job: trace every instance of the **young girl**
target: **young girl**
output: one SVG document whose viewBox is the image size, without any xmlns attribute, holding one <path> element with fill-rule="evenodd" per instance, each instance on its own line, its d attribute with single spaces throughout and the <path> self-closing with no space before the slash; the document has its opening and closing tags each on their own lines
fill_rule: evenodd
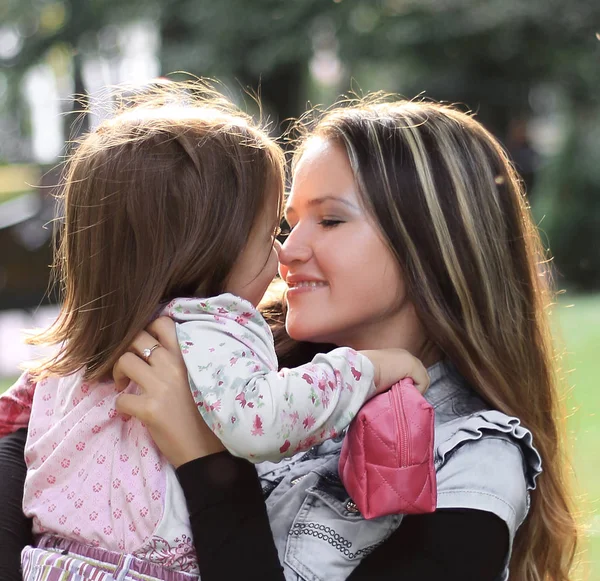
<svg viewBox="0 0 600 581">
<path fill-rule="evenodd" d="M 121 579 L 185 579 L 198 573 L 186 507 L 174 470 L 160 454 L 141 421 L 118 415 L 115 404 L 121 390 L 110 377 L 113 365 L 134 337 L 167 302 L 162 311 L 181 323 L 179 333 L 199 409 L 233 452 L 258 459 L 278 459 L 338 434 L 367 399 L 409 374 L 423 390 L 428 382 L 421 364 L 404 350 L 358 352 L 342 347 L 299 368 L 279 372 L 269 329 L 255 307 L 275 274 L 277 261 L 274 239 L 283 189 L 284 159 L 279 147 L 229 103 L 205 90 L 200 100 L 170 85 L 166 94 L 148 95 L 86 137 L 68 162 L 64 195 L 65 218 L 56 259 L 64 292 L 64 303 L 55 326 L 34 341 L 58 345 L 57 355 L 25 374 L 1 400 L 2 435 L 29 423 L 24 510 L 33 520 L 39 548 L 23 552 L 24 579 L 41 579 L 55 571 L 69 570 L 78 579 L 104 574 Z M 160 344 L 148 344 L 139 350 L 148 363 L 160 356 Z M 137 387 L 130 383 L 125 392 L 135 395 Z"/>
</svg>

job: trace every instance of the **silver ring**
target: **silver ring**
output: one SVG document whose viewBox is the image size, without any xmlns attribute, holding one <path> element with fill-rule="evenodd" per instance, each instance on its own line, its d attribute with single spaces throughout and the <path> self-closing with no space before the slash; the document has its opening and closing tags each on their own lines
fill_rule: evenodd
<svg viewBox="0 0 600 581">
<path fill-rule="evenodd" d="M 162 346 L 158 343 L 149 348 L 145 348 L 142 352 L 142 356 L 144 360 L 145 360 L 147 364 L 151 355 L 154 350 Z"/>
</svg>

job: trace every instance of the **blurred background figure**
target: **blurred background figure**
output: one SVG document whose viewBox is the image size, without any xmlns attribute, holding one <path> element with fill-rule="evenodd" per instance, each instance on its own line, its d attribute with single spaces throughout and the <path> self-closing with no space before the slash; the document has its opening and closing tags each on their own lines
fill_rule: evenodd
<svg viewBox="0 0 600 581">
<path fill-rule="evenodd" d="M 264 114 L 272 120 L 274 135 L 286 130 L 286 120 L 301 115 L 310 104 L 330 105 L 341 93 L 381 90 L 463 104 L 503 141 L 523 178 L 533 210 L 553 254 L 558 288 L 569 290 L 554 309 L 558 352 L 566 352 L 564 360 L 565 384 L 572 387 L 566 407 L 577 410 L 569 420 L 575 439 L 575 468 L 582 495 L 583 520 L 588 526 L 589 550 L 582 559 L 589 563 L 590 579 L 600 580 L 600 516 L 593 516 L 600 502 L 600 477 L 591 459 L 600 443 L 600 392 L 596 385 L 600 372 L 600 176 L 600 3 L 596 0 L 251 0 L 118 0 L 1 0 L 0 13 L 0 391 L 17 375 L 17 364 L 30 354 L 22 344 L 19 329 L 45 325 L 56 313 L 56 295 L 48 290 L 52 225 L 60 215 L 52 194 L 60 179 L 60 163 L 71 142 L 111 113 L 104 96 L 105 87 L 122 83 L 141 87 L 175 71 L 219 78 L 234 99 L 259 113 L 251 95 L 260 95 Z"/>
</svg>

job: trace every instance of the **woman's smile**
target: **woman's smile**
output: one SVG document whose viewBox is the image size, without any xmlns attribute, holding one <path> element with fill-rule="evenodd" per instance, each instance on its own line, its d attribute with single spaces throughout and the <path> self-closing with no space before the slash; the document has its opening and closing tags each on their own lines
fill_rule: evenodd
<svg viewBox="0 0 600 581">
<path fill-rule="evenodd" d="M 287 295 L 288 299 L 304 293 L 317 291 L 318 290 L 322 290 L 328 287 L 328 283 L 322 280 L 305 277 L 288 273 L 288 275 L 285 281 L 288 287 Z"/>
</svg>

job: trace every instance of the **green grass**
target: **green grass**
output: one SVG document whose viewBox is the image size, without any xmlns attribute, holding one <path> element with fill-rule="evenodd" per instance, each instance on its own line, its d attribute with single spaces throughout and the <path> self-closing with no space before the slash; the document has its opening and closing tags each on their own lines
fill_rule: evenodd
<svg viewBox="0 0 600 581">
<path fill-rule="evenodd" d="M 4 379 L 0 378 L 0 393 L 2 393 L 11 386 L 14 380 L 15 379 Z"/>
<path fill-rule="evenodd" d="M 582 557 L 589 575 L 586 581 L 600 581 L 600 463 L 596 460 L 600 446 L 600 360 L 600 294 L 591 296 L 562 297 L 553 314 L 553 321 L 557 343 L 564 346 L 563 369 L 567 383 L 570 387 L 566 405 L 570 415 L 568 425 L 572 444 L 573 458 L 578 490 L 578 503 L 582 512 L 582 521 L 589 526 L 583 545 L 585 552 Z M 11 385 L 12 381 L 0 379 L 0 394 Z"/>
<path fill-rule="evenodd" d="M 568 426 L 572 443 L 572 454 L 579 500 L 578 504 L 582 513 L 582 521 L 589 527 L 581 548 L 585 551 L 582 558 L 589 573 L 588 581 L 600 581 L 600 465 L 592 459 L 597 458 L 600 445 L 600 391 L 597 386 L 600 375 L 600 295 L 562 297 L 553 314 L 557 344 L 564 346 L 563 369 L 570 390 L 567 401 L 567 407 L 570 414 Z"/>
</svg>

